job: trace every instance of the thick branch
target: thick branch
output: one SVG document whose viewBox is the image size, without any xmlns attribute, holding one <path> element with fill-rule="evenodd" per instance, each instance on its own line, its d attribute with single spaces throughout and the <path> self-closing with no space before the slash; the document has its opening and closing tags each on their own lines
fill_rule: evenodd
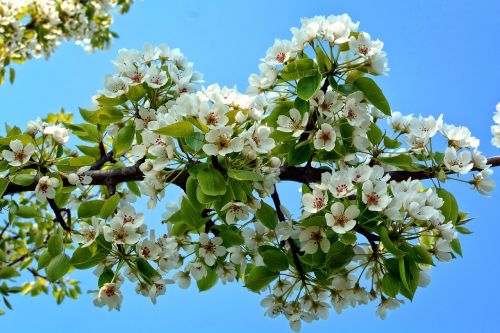
<svg viewBox="0 0 500 333">
<path fill-rule="evenodd" d="M 92 181 L 91 185 L 104 185 L 108 186 L 130 181 L 138 181 L 143 180 L 144 176 L 137 164 L 133 166 L 103 170 L 91 170 L 83 173 L 92 177 Z M 290 166 L 281 166 L 280 179 L 284 181 L 293 181 L 306 184 L 321 181 L 321 174 L 325 172 L 332 172 L 328 169 L 322 169 L 309 166 L 302 167 Z M 436 177 L 435 172 L 430 169 L 426 169 L 413 172 L 411 171 L 392 171 L 388 173 L 392 180 L 399 181 L 405 180 L 409 178 L 416 179 L 428 179 Z M 10 181 L 4 193 L 4 196 L 28 191 L 34 191 L 39 179 L 36 177 L 32 184 L 26 186 L 15 184 Z M 176 171 L 167 169 L 170 173 L 169 179 L 171 183 L 184 189 L 189 173 L 185 170 L 180 170 Z M 500 156 L 489 157 L 487 164 L 496 167 L 500 166 Z M 63 178 L 63 186 L 72 186 Z M 481 171 L 474 167 L 473 171 Z"/>
</svg>

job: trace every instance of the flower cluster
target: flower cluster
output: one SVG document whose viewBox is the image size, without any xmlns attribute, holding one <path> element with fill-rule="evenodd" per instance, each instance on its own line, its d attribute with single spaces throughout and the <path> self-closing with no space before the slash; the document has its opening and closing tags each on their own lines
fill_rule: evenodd
<svg viewBox="0 0 500 333">
<path fill-rule="evenodd" d="M 491 130 L 493 137 L 491 142 L 493 146 L 498 147 L 500 148 L 500 104 L 499 102 L 496 106 L 496 112 L 493 118 L 495 125 L 491 126 Z"/>
<path fill-rule="evenodd" d="M 5 69 L 10 63 L 21 63 L 30 58 L 44 56 L 48 58 L 60 42 L 71 39 L 84 46 L 86 50 L 90 51 L 97 48 L 101 49 L 109 46 L 111 39 L 117 35 L 109 30 L 112 21 L 111 12 L 118 6 L 121 13 L 126 13 L 133 0 L 94 0 L 88 1 L 66 0 L 61 1 L 51 0 L 0 0 L 0 32 L 2 36 L 0 43 L 0 81 L 4 79 Z M 10 81 L 14 81 L 14 73 L 11 67 Z"/>
<path fill-rule="evenodd" d="M 384 319 L 388 310 L 402 305 L 402 297 L 412 300 L 418 288 L 428 285 L 430 269 L 436 262 L 447 262 L 461 254 L 459 234 L 469 234 L 467 214 L 460 211 L 454 195 L 443 187 L 449 181 L 465 182 L 486 196 L 496 187 L 490 177 L 496 159 L 488 159 L 478 150 L 479 142 L 467 128 L 444 123 L 443 117 L 403 115 L 392 111 L 380 88 L 370 76 L 388 72 L 382 41 L 374 40 L 345 15 L 303 19 L 301 28 L 293 28 L 291 41 L 277 40 L 262 60 L 261 73 L 250 76 L 247 94 L 214 84 L 201 88 L 202 76 L 178 49 L 147 44 L 142 51 L 122 49 L 113 64 L 117 72 L 104 78 L 104 88 L 92 99 L 92 107 L 79 110 L 84 122 L 73 124 L 68 115 L 60 114 L 29 123 L 27 131 L 7 127 L 7 136 L 0 138 L 1 154 L 0 170 L 7 178 L 0 180 L 1 194 L 19 194 L 18 199 L 0 201 L 9 211 L 9 220 L 31 218 L 35 221 L 27 232 L 9 234 L 9 240 L 1 242 L 0 249 L 10 249 L 19 242 L 16 235 L 29 235 L 19 253 L 6 255 L 7 259 L 21 264 L 26 253 L 34 254 L 37 266 L 29 269 L 39 279 L 44 268 L 47 279 L 57 285 L 58 299 L 74 295 L 64 277 L 71 267 L 81 269 L 96 268 L 98 290 L 93 291 L 96 306 L 119 310 L 123 299 L 120 289 L 126 279 L 135 284 L 137 293 L 150 298 L 154 304 L 170 283 L 186 289 L 194 282 L 200 291 L 211 289 L 217 282 L 241 281 L 250 291 L 267 293 L 261 303 L 267 316 L 286 316 L 292 329 L 299 330 L 302 323 L 326 318 L 331 309 L 339 313 L 345 309 L 377 301 L 376 314 Z M 149 228 L 144 214 L 132 208 L 137 196 L 147 195 L 150 210 L 159 204 L 168 185 L 175 185 L 184 190 L 178 205 L 169 204 L 162 220 L 166 227 L 164 233 Z M 279 197 L 279 181 L 301 182 L 301 213 L 292 215 Z M 70 133 L 81 139 L 76 152 L 68 147 Z M 33 190 L 36 196 L 23 196 Z"/>
</svg>

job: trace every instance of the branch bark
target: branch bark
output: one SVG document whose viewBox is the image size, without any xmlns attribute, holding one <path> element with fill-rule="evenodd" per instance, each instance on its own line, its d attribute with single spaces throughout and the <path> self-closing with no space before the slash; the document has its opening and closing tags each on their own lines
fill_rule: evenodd
<svg viewBox="0 0 500 333">
<path fill-rule="evenodd" d="M 144 179 L 144 175 L 136 164 L 132 166 L 103 170 L 90 170 L 84 173 L 92 178 L 91 185 L 103 185 L 110 186 L 125 182 L 134 181 L 140 181 Z M 325 172 L 331 172 L 331 170 L 317 168 L 310 166 L 299 167 L 286 165 L 281 167 L 280 179 L 283 181 L 294 181 L 300 183 L 307 184 L 321 181 L 321 174 Z M 416 179 L 426 179 L 435 178 L 434 170 L 428 169 L 413 172 L 411 171 L 394 171 L 388 172 L 392 180 L 399 181 L 405 180 L 409 178 Z M 39 179 L 35 178 L 32 184 L 24 186 L 10 182 L 2 196 L 9 195 L 30 191 L 34 191 Z M 177 170 L 165 169 L 171 173 L 170 179 L 172 179 L 171 183 L 184 189 L 187 179 L 189 176 L 187 170 Z M 496 167 L 500 166 L 500 156 L 488 157 L 488 163 L 492 167 Z M 73 186 L 68 183 L 67 179 L 63 179 L 63 186 Z M 473 171 L 481 171 L 474 167 Z"/>
</svg>

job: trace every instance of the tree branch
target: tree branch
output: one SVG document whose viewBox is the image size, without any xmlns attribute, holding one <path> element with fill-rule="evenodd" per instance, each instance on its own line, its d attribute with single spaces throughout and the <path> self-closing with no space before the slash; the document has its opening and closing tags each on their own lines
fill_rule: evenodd
<svg viewBox="0 0 500 333">
<path fill-rule="evenodd" d="M 306 279 L 305 273 L 303 269 L 298 255 L 300 251 L 299 249 L 291 237 L 287 238 L 287 243 L 289 244 L 292 255 L 293 260 L 299 276 L 303 283 L 305 283 Z M 276 187 L 274 187 L 274 191 L 271 197 L 273 201 L 279 221 L 283 222 L 287 221 L 281 209 L 281 205 L 280 200 Z"/>
<path fill-rule="evenodd" d="M 92 178 L 91 185 L 104 185 L 108 186 L 131 181 L 143 181 L 144 175 L 137 164 L 132 166 L 103 170 L 90 170 L 84 173 Z M 286 165 L 281 167 L 280 179 L 283 181 L 294 181 L 300 183 L 307 184 L 321 181 L 321 174 L 325 172 L 331 172 L 331 170 L 317 168 L 310 166 L 299 167 Z M 428 179 L 437 177 L 432 169 L 425 169 L 417 171 L 394 171 L 388 172 L 392 180 L 399 181 L 405 180 L 409 178 L 416 179 Z M 34 191 L 38 181 L 38 177 L 35 178 L 31 185 L 20 185 L 10 182 L 4 192 L 3 196 L 29 191 Z M 184 189 L 189 173 L 185 170 L 177 170 L 167 169 L 165 170 L 171 172 L 170 179 L 172 179 L 171 183 Z M 496 167 L 500 166 L 500 156 L 489 157 L 487 163 L 492 167 Z M 68 183 L 67 179 L 63 178 L 63 186 L 67 187 L 72 185 Z M 473 171 L 480 171 L 480 169 L 474 168 Z M 452 171 L 447 174 L 453 174 Z"/>
</svg>

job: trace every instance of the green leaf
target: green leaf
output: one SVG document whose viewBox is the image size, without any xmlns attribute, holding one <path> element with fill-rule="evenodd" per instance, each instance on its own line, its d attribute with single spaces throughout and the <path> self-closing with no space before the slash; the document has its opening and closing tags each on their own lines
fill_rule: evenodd
<svg viewBox="0 0 500 333">
<path fill-rule="evenodd" d="M 317 71 L 317 66 L 313 59 L 307 58 L 296 60 L 284 66 L 280 73 L 283 80 L 288 81 L 298 80 L 304 77 L 313 76 Z"/>
<path fill-rule="evenodd" d="M 369 140 L 373 145 L 377 145 L 382 141 L 383 135 L 382 131 L 380 129 L 375 123 L 371 122 L 370 125 L 368 132 L 367 130 L 367 135 Z"/>
<path fill-rule="evenodd" d="M 52 256 L 48 250 L 49 249 L 45 249 L 40 255 L 38 258 L 38 270 L 45 268 L 50 262 L 52 258 Z"/>
<path fill-rule="evenodd" d="M 142 258 L 138 258 L 136 262 L 138 271 L 140 272 L 143 277 L 150 281 L 154 277 L 160 277 L 160 274 L 150 265 L 148 261 Z"/>
<path fill-rule="evenodd" d="M 322 49 L 319 45 L 314 48 L 319 69 L 319 70 L 322 74 L 327 73 L 332 69 L 332 62 Z"/>
<path fill-rule="evenodd" d="M 185 192 L 191 204 L 195 209 L 196 211 L 201 212 L 206 206 L 198 201 L 196 194 L 196 191 L 198 187 L 198 183 L 196 179 L 192 176 L 189 176 L 186 182 L 186 190 Z"/>
<path fill-rule="evenodd" d="M 269 247 L 264 250 L 261 254 L 264 262 L 269 269 L 273 271 L 279 272 L 288 269 L 288 259 L 286 255 L 277 248 Z"/>
<path fill-rule="evenodd" d="M 380 225 L 378 229 L 379 236 L 386 250 L 393 254 L 393 255 L 397 257 L 401 257 L 405 255 L 405 252 L 399 249 L 391 240 L 388 233 L 388 229 L 384 226 Z"/>
<path fill-rule="evenodd" d="M 119 157 L 128 151 L 130 148 L 134 139 L 135 133 L 135 127 L 132 123 L 123 127 L 119 130 L 113 143 L 113 149 L 115 157 Z"/>
<path fill-rule="evenodd" d="M 386 136 L 384 138 L 384 145 L 386 148 L 395 149 L 400 147 L 401 146 L 401 142 L 400 142 L 396 139 L 392 139 Z"/>
<path fill-rule="evenodd" d="M 207 167 L 200 170 L 197 176 L 198 181 L 201 189 L 203 193 L 207 195 L 212 196 L 224 195 L 226 192 L 226 183 L 223 175 L 217 170 L 213 168 Z"/>
<path fill-rule="evenodd" d="M 203 278 L 197 281 L 197 285 L 200 292 L 206 291 L 210 289 L 217 283 L 218 277 L 217 273 L 213 270 L 211 269 L 207 269 L 207 275 Z"/>
<path fill-rule="evenodd" d="M 365 98 L 378 109 L 382 112 L 387 115 L 391 115 L 391 109 L 388 102 L 385 97 L 382 91 L 378 86 L 372 79 L 365 77 L 360 77 L 354 81 L 353 85 L 357 87 L 361 91 L 363 92 Z"/>
<path fill-rule="evenodd" d="M 104 200 L 92 200 L 84 202 L 78 207 L 78 216 L 81 218 L 86 218 L 99 215 L 101 209 L 104 204 Z"/>
<path fill-rule="evenodd" d="M 14 69 L 12 68 L 13 67 L 9 68 L 9 80 L 10 84 L 13 84 L 14 83 L 16 74 Z"/>
<path fill-rule="evenodd" d="M 335 272 L 343 269 L 346 265 L 350 263 L 355 254 L 352 248 L 352 246 L 346 245 L 339 241 L 332 244 L 326 256 L 325 265 L 331 272 Z"/>
<path fill-rule="evenodd" d="M 141 99 L 145 96 L 146 92 L 146 91 L 142 85 L 141 84 L 137 84 L 139 85 L 130 86 L 128 91 L 127 94 L 128 98 L 132 101 L 137 101 Z"/>
<path fill-rule="evenodd" d="M 208 218 L 202 218 L 200 213 L 191 203 L 186 197 L 183 197 L 181 203 L 181 210 L 180 208 L 182 218 L 184 223 L 185 223 L 189 226 L 194 229 L 199 229 L 203 225 L 204 225 Z"/>
<path fill-rule="evenodd" d="M 48 250 L 52 257 L 54 257 L 62 253 L 64 248 L 63 240 L 62 236 L 58 233 L 55 233 L 49 238 L 48 243 Z"/>
<path fill-rule="evenodd" d="M 314 75 L 302 78 L 298 81 L 297 88 L 297 96 L 303 100 L 308 100 L 313 97 L 320 88 L 322 79 L 322 77 L 318 70 Z"/>
<path fill-rule="evenodd" d="M 254 181 L 261 181 L 263 180 L 263 176 L 257 173 L 252 171 L 242 170 L 228 170 L 227 172 L 228 176 L 234 179 L 243 181 L 247 180 Z"/>
<path fill-rule="evenodd" d="M 5 252 L 1 249 L 0 250 L 0 262 L 6 262 L 6 258 L 7 260 Z"/>
<path fill-rule="evenodd" d="M 401 280 L 405 288 L 409 289 L 409 285 L 407 280 L 406 273 L 405 262 L 403 257 L 400 257 L 398 261 L 399 267 L 399 271 Z"/>
<path fill-rule="evenodd" d="M 442 207 L 440 208 L 442 213 L 445 218 L 445 222 L 450 222 L 455 223 L 457 220 L 459 214 L 457 202 L 453 194 L 442 188 L 436 190 L 438 196 L 443 199 L 444 202 Z"/>
<path fill-rule="evenodd" d="M 352 233 L 353 232 L 350 232 L 346 233 L 339 235 L 339 240 L 344 244 L 349 245 L 353 245 L 356 243 L 357 239 L 356 234 Z"/>
<path fill-rule="evenodd" d="M 23 186 L 27 186 L 32 184 L 33 183 L 35 179 L 35 175 L 27 174 L 16 174 L 18 175 L 13 175 L 9 176 L 10 181 L 15 184 Z"/>
<path fill-rule="evenodd" d="M 291 165 L 299 165 L 308 161 L 312 153 L 311 145 L 309 144 L 305 144 L 300 146 L 296 146 L 290 150 L 287 156 L 288 164 Z"/>
<path fill-rule="evenodd" d="M 204 139 L 204 134 L 200 132 L 195 132 L 191 135 L 185 137 L 184 140 L 188 147 L 189 147 L 195 152 L 197 152 L 201 150 L 205 142 Z"/>
<path fill-rule="evenodd" d="M 104 95 L 102 95 L 98 97 L 97 100 L 101 106 L 116 106 L 124 103 L 127 101 L 127 97 L 125 96 L 124 95 L 113 98 L 108 97 Z"/>
<path fill-rule="evenodd" d="M 407 155 L 403 154 L 399 154 L 399 155 L 387 157 L 378 157 L 376 158 L 379 162 L 392 165 L 407 171 L 418 171 L 419 169 L 413 163 L 413 161 L 411 157 Z"/>
<path fill-rule="evenodd" d="M 268 285 L 279 276 L 279 273 L 275 272 L 264 266 L 255 266 L 245 278 L 245 287 L 255 292 L 259 292 Z"/>
<path fill-rule="evenodd" d="M 8 186 L 9 182 L 10 181 L 6 178 L 0 178 L 0 198 L 2 197 L 6 190 Z"/>
<path fill-rule="evenodd" d="M 450 243 L 450 245 L 454 252 L 458 254 L 462 257 L 463 257 L 461 246 L 460 242 L 458 238 L 454 238 Z"/>
<path fill-rule="evenodd" d="M 70 258 L 65 254 L 61 253 L 53 258 L 52 259 L 46 268 L 47 277 L 49 281 L 53 282 L 61 278 L 67 273 L 71 266 L 70 263 Z"/>
<path fill-rule="evenodd" d="M 38 210 L 34 207 L 30 206 L 19 206 L 17 212 L 16 210 L 16 215 L 23 218 L 32 218 L 38 216 L 39 214 Z"/>
<path fill-rule="evenodd" d="M 9 279 L 15 277 L 20 276 L 20 275 L 14 267 L 7 266 L 5 267 L 0 268 L 0 279 Z"/>
<path fill-rule="evenodd" d="M 153 131 L 155 133 L 159 134 L 178 138 L 182 138 L 189 137 L 193 135 L 194 135 L 194 130 L 193 126 L 190 122 L 186 121 L 182 121 L 175 123 Z"/>
<path fill-rule="evenodd" d="M 73 267 L 82 270 L 90 268 L 95 266 L 105 260 L 111 248 L 107 249 L 101 246 L 97 246 L 96 252 L 94 254 L 90 247 L 79 247 L 74 251 L 70 261 Z"/>
<path fill-rule="evenodd" d="M 390 297 L 397 297 L 395 296 L 399 293 L 401 282 L 400 284 L 400 280 L 395 278 L 395 277 L 390 274 L 385 274 L 382 280 L 382 289 L 384 293 Z"/>
<path fill-rule="evenodd" d="M 103 204 L 100 210 L 99 215 L 101 218 L 106 219 L 114 213 L 118 206 L 120 199 L 120 194 L 116 193 L 106 200 Z"/>
<path fill-rule="evenodd" d="M 218 229 L 220 233 L 220 237 L 222 238 L 224 246 L 228 247 L 240 245 L 244 243 L 244 239 L 239 231 L 226 227 L 219 227 Z"/>
<path fill-rule="evenodd" d="M 110 283 L 112 280 L 114 276 L 114 272 L 108 267 L 105 267 L 98 279 L 98 287 L 100 288 L 106 283 Z"/>
<path fill-rule="evenodd" d="M 324 215 L 320 215 L 316 216 L 310 217 L 300 222 L 300 225 L 304 228 L 310 227 L 313 226 L 318 226 L 322 227 L 326 226 L 326 220 Z"/>
<path fill-rule="evenodd" d="M 309 112 L 310 108 L 310 102 L 306 100 L 304 100 L 299 97 L 296 97 L 293 103 L 293 107 L 297 109 L 302 115 Z"/>
<path fill-rule="evenodd" d="M 95 163 L 96 159 L 92 157 L 88 156 L 81 156 L 77 157 L 73 157 L 69 159 L 69 165 L 74 167 L 89 166 Z"/>
<path fill-rule="evenodd" d="M 257 210 L 255 215 L 260 222 L 265 226 L 270 229 L 274 229 L 277 225 L 278 221 L 278 217 L 276 213 L 274 208 L 271 207 L 271 206 L 264 202 L 261 202 L 261 207 Z"/>
</svg>

